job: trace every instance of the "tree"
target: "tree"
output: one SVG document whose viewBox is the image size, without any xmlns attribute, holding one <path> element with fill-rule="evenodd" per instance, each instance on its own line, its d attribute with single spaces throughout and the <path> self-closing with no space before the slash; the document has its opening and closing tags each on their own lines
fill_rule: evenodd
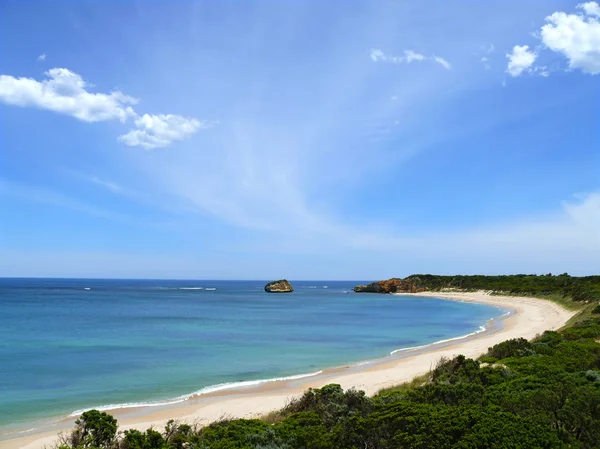
<svg viewBox="0 0 600 449">
<path fill-rule="evenodd" d="M 76 427 L 71 436 L 71 443 L 73 447 L 90 448 L 112 448 L 115 446 L 117 429 L 117 420 L 112 416 L 106 413 L 95 410 L 90 410 L 82 414 L 80 418 L 75 421 Z"/>
</svg>

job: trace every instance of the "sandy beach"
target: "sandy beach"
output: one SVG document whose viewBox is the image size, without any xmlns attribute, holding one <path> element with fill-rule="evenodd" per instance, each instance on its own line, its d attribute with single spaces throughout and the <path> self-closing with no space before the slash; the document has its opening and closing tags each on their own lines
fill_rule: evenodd
<svg viewBox="0 0 600 449">
<path fill-rule="evenodd" d="M 245 418 L 258 417 L 283 406 L 291 399 L 311 387 L 317 388 L 330 383 L 338 383 L 344 388 L 362 389 L 370 395 L 377 393 L 380 389 L 405 382 L 430 370 L 441 357 L 452 357 L 459 354 L 474 358 L 486 352 L 488 348 L 504 340 L 521 337 L 530 339 L 546 330 L 554 330 L 563 326 L 576 312 L 567 310 L 550 301 L 523 297 L 491 296 L 485 292 L 463 293 L 427 293 L 412 294 L 469 302 L 478 302 L 502 307 L 512 312 L 501 320 L 488 321 L 485 331 L 464 338 L 454 339 L 423 347 L 398 351 L 386 358 L 323 370 L 317 375 L 297 379 L 267 382 L 256 385 L 227 389 L 206 394 L 172 405 L 112 410 L 107 411 L 118 418 L 121 430 L 132 428 L 144 430 L 150 427 L 162 428 L 170 418 L 190 423 L 207 424 L 222 417 Z M 0 442 L 0 448 L 21 448 L 36 449 L 52 445 L 58 432 L 70 430 L 76 418 L 67 418 L 51 427 L 27 434 L 20 434 L 8 439 L 6 434 Z"/>
</svg>

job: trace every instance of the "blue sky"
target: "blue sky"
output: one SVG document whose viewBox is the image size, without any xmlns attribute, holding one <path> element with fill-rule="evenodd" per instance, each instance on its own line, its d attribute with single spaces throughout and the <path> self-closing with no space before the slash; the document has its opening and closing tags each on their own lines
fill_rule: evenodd
<svg viewBox="0 0 600 449">
<path fill-rule="evenodd" d="M 434 2 L 390 0 L 337 2 L 335 1 L 34 2 L 3 1 L 0 7 L 0 191 L 0 276 L 125 277 L 216 279 L 377 279 L 414 273 L 546 273 L 597 274 L 600 270 L 600 6 L 596 3 L 545 1 Z"/>
</svg>

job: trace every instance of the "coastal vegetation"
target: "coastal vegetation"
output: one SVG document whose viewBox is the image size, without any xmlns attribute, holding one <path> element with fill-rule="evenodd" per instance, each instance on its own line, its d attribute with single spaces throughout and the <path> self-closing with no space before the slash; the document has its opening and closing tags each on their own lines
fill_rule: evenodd
<svg viewBox="0 0 600 449">
<path fill-rule="evenodd" d="M 372 397 L 354 389 L 346 390 L 335 384 L 309 390 L 280 410 L 263 419 L 226 419 L 201 428 L 171 421 L 162 429 L 117 431 L 116 421 L 108 414 L 94 410 L 84 413 L 77 421 L 73 432 L 63 436 L 59 448 L 154 449 L 212 448 L 216 449 L 367 448 L 377 449 L 398 448 L 598 448 L 600 438 L 600 311 L 594 308 L 589 317 L 559 332 L 548 331 L 531 341 L 515 339 L 496 344 L 479 361 L 459 356 L 452 359 L 441 359 L 431 372 L 411 383 L 387 389 Z M 438 279 L 429 279 L 430 285 L 447 286 Z M 539 285 L 527 279 L 522 285 Z M 474 279 L 465 285 L 479 286 Z"/>
<path fill-rule="evenodd" d="M 446 275 L 414 274 L 403 279 L 395 278 L 355 287 L 355 291 L 381 293 L 432 291 L 452 290 L 467 291 L 486 290 L 494 293 L 542 297 L 551 297 L 567 299 L 577 302 L 586 302 L 600 300 L 600 276 L 573 277 L 566 273 L 555 275 L 549 273 L 544 275 L 526 274 L 492 276 L 482 275 Z"/>
</svg>

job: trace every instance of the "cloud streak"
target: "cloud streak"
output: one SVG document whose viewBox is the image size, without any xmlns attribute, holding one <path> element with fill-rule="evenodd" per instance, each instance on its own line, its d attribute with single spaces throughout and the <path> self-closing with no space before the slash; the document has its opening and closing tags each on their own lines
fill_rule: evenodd
<svg viewBox="0 0 600 449">
<path fill-rule="evenodd" d="M 287 274 L 297 279 L 314 279 L 324 277 L 323 266 L 308 264 L 286 256 L 292 254 L 336 260 L 336 255 L 341 253 L 355 268 L 350 272 L 345 268 L 339 272 L 333 267 L 326 272 L 328 279 L 377 278 L 412 274 L 416 272 L 465 273 L 574 272 L 578 274 L 591 274 L 600 261 L 600 236 L 597 231 L 600 226 L 600 192 L 593 192 L 567 201 L 545 216 L 453 232 L 430 232 L 403 236 L 343 226 L 331 225 L 318 234 L 311 232 L 300 234 L 295 229 L 292 236 L 269 234 L 266 240 L 256 237 L 252 246 L 241 246 L 237 243 L 219 249 L 251 254 L 262 262 L 248 268 L 246 260 L 238 260 L 223 256 L 222 252 L 160 257 L 114 252 L 99 254 L 62 252 L 58 260 L 55 254 L 2 252 L 0 270 L 6 275 L 60 276 L 67 272 L 91 276 L 144 277 L 148 276 L 190 278 L 202 273 L 208 278 L 218 278 L 235 270 L 250 279 L 271 278 L 284 267 Z M 96 215 L 100 214 L 59 198 L 60 205 Z M 44 201 L 56 201 L 56 197 L 45 197 Z M 47 261 L 60 260 L 61 267 Z M 370 257 L 379 263 L 364 263 Z"/>
<path fill-rule="evenodd" d="M 428 57 L 412 50 L 404 50 L 404 56 L 399 56 L 385 53 L 380 49 L 372 49 L 370 52 L 370 57 L 373 62 L 381 62 L 395 64 L 410 64 L 413 62 L 417 62 L 432 61 L 437 63 L 446 69 L 451 69 L 451 64 L 443 58 L 434 55 L 430 57 Z"/>
</svg>

